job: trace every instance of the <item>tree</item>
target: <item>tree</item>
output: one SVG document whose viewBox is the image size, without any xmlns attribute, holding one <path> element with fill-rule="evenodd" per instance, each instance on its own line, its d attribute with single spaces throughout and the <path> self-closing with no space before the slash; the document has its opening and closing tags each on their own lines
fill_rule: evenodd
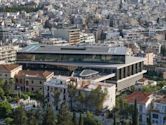
<svg viewBox="0 0 166 125">
<path fill-rule="evenodd" d="M 77 83 L 75 82 L 78 82 L 74 79 L 71 79 L 70 84 L 68 86 L 68 91 L 70 99 L 70 107 L 72 112 L 73 110 L 73 106 L 74 98 L 76 94 L 77 90 L 76 87 L 77 89 Z"/>
<path fill-rule="evenodd" d="M 151 120 L 151 113 L 147 114 L 149 115 L 147 121 L 147 125 L 152 125 Z"/>
<path fill-rule="evenodd" d="M 5 124 L 7 125 L 11 125 L 13 123 L 13 119 L 9 117 L 5 118 Z"/>
<path fill-rule="evenodd" d="M 0 98 L 4 98 L 4 91 L 0 86 Z"/>
<path fill-rule="evenodd" d="M 101 111 L 103 108 L 103 104 L 106 98 L 107 94 L 107 90 L 106 89 L 104 90 L 103 91 L 99 85 L 96 89 L 92 90 L 87 98 L 87 100 L 88 104 L 86 105 L 89 109 L 91 111 L 92 110 L 97 111 Z"/>
<path fill-rule="evenodd" d="M 72 125 L 77 125 L 77 121 L 76 114 L 77 113 L 73 112 L 73 116 L 72 120 L 74 124 Z"/>
<path fill-rule="evenodd" d="M 32 111 L 30 111 L 27 113 L 28 119 L 28 125 L 38 125 L 38 123 L 39 125 L 38 120 L 36 116 L 36 113 Z"/>
<path fill-rule="evenodd" d="M 85 106 L 86 98 L 85 94 L 83 92 L 79 91 L 79 95 L 78 95 L 77 99 L 80 103 L 79 104 L 79 108 L 82 112 L 83 111 Z"/>
<path fill-rule="evenodd" d="M 132 116 L 133 120 L 133 125 L 139 125 L 139 119 L 137 105 L 137 100 L 135 99 L 134 105 L 133 118 Z"/>
<path fill-rule="evenodd" d="M 87 115 L 84 119 L 84 124 L 87 125 L 102 125 L 94 116 L 92 113 L 88 112 L 87 111 Z"/>
<path fill-rule="evenodd" d="M 27 115 L 25 111 L 24 107 L 20 106 L 22 107 L 19 107 L 15 110 L 13 115 L 14 117 L 14 124 L 17 125 L 29 125 L 27 123 L 28 117 L 27 119 Z"/>
<path fill-rule="evenodd" d="M 84 125 L 84 121 L 81 113 L 80 114 L 79 121 L 79 125 Z"/>
<path fill-rule="evenodd" d="M 8 116 L 12 113 L 12 108 L 10 104 L 6 101 L 2 101 L 1 103 L 0 101 L 0 118 L 4 118 Z"/>
<path fill-rule="evenodd" d="M 44 117 L 42 125 L 56 125 L 56 121 L 54 113 L 51 107 L 48 107 L 48 108 L 45 114 L 44 113 Z"/>
<path fill-rule="evenodd" d="M 72 118 L 71 114 L 66 103 L 62 103 L 58 116 L 58 125 L 73 125 Z"/>
<path fill-rule="evenodd" d="M 116 111 L 114 111 L 113 118 L 113 125 L 116 125 Z"/>
<path fill-rule="evenodd" d="M 5 82 L 3 86 L 4 91 L 6 96 L 10 96 L 8 95 L 13 94 L 14 88 L 14 81 L 15 80 L 11 79 L 10 80 Z"/>
</svg>

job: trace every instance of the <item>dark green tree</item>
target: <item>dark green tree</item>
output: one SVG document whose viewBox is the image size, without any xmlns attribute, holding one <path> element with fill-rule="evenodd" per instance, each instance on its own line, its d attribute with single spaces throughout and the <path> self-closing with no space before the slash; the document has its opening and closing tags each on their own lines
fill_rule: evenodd
<svg viewBox="0 0 166 125">
<path fill-rule="evenodd" d="M 10 81 L 5 81 L 4 86 L 3 84 L 3 89 L 4 91 L 6 96 L 10 96 L 8 95 L 13 94 L 14 88 L 14 80 L 12 79 L 8 80 Z"/>
<path fill-rule="evenodd" d="M 113 125 L 116 125 L 116 111 L 114 111 L 113 114 Z"/>
<path fill-rule="evenodd" d="M 43 121 L 42 125 L 56 125 L 56 119 L 53 111 L 51 107 L 48 107 L 46 113 L 44 114 Z"/>
<path fill-rule="evenodd" d="M 28 117 L 27 119 L 27 115 L 25 111 L 24 107 L 20 106 L 22 107 L 17 108 L 14 112 L 13 117 L 14 115 L 14 125 L 29 125 L 27 123 Z"/>
<path fill-rule="evenodd" d="M 148 114 L 147 125 L 152 125 L 151 120 L 151 113 Z"/>
<path fill-rule="evenodd" d="M 77 123 L 76 112 L 73 112 L 73 116 L 72 121 L 73 121 L 73 125 L 77 125 Z"/>
<path fill-rule="evenodd" d="M 12 125 L 13 123 L 13 118 L 8 117 L 6 118 L 5 119 L 5 124 L 8 125 Z"/>
<path fill-rule="evenodd" d="M 30 111 L 27 113 L 28 119 L 28 125 L 38 125 L 38 123 L 39 125 L 38 120 L 36 116 L 36 112 Z"/>
<path fill-rule="evenodd" d="M 62 103 L 61 107 L 59 111 L 58 118 L 58 125 L 73 125 L 72 118 L 71 114 L 66 103 Z"/>
<path fill-rule="evenodd" d="M 1 103 L 0 101 L 0 118 L 5 118 L 11 114 L 12 112 L 12 108 L 10 104 L 6 101 L 2 101 Z"/>
<path fill-rule="evenodd" d="M 4 91 L 0 86 L 0 98 L 4 98 Z"/>
<path fill-rule="evenodd" d="M 94 116 L 92 113 L 88 112 L 87 111 L 87 115 L 84 119 L 84 124 L 87 125 L 102 125 Z"/>
<path fill-rule="evenodd" d="M 74 99 L 77 91 L 76 87 L 77 89 L 77 84 L 75 79 L 73 79 L 69 82 L 71 83 L 68 85 L 68 91 L 70 98 L 70 106 L 72 112 L 73 110 L 73 105 Z"/>
<path fill-rule="evenodd" d="M 80 112 L 79 121 L 79 125 L 84 125 L 84 122 L 82 114 Z"/>
<path fill-rule="evenodd" d="M 134 107 L 132 119 L 133 121 L 132 120 L 133 124 L 134 125 L 139 125 L 139 116 L 137 106 L 137 100 L 135 98 Z"/>
</svg>

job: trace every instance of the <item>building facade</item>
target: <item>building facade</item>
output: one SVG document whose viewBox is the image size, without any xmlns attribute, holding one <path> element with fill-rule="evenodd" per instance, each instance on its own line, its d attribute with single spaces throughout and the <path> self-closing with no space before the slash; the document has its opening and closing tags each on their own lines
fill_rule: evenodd
<svg viewBox="0 0 166 125">
<path fill-rule="evenodd" d="M 160 96 L 160 97 L 155 100 L 154 100 L 153 104 L 152 108 L 153 107 L 151 111 L 151 121 L 152 125 L 165 125 L 166 123 L 166 96 Z"/>
<path fill-rule="evenodd" d="M 16 54 L 18 47 L 19 46 L 13 46 L 9 45 L 7 46 L 0 46 L 0 64 L 13 63 L 16 61 Z"/>
<path fill-rule="evenodd" d="M 68 41 L 68 42 L 72 44 L 79 43 L 80 41 L 80 30 L 76 28 L 69 27 L 67 28 L 58 28 L 54 29 L 56 28 L 52 29 L 52 33 L 54 37 L 59 38 L 61 38 Z"/>
<path fill-rule="evenodd" d="M 151 108 L 151 105 L 153 98 L 152 94 L 149 93 L 136 92 L 132 93 L 131 95 L 129 95 L 125 98 L 126 100 L 129 104 L 134 105 L 136 99 L 137 103 L 137 107 L 139 116 L 139 121 L 140 125 L 147 125 L 147 120 L 149 117 L 149 112 Z"/>
<path fill-rule="evenodd" d="M 44 83 L 45 82 L 51 79 L 54 75 L 54 73 L 53 72 L 43 71 L 34 71 L 26 70 L 22 70 L 20 71 L 15 75 L 15 79 L 16 83 L 15 89 L 28 92 L 39 92 L 43 93 L 43 89 Z"/>
<path fill-rule="evenodd" d="M 114 77 L 111 78 L 107 80 L 108 83 L 112 83 L 116 84 L 118 92 L 119 91 L 126 89 L 135 84 L 136 81 L 142 78 L 144 73 L 146 72 L 143 68 L 144 63 L 144 59 L 142 58 L 130 56 L 127 55 L 127 49 L 124 47 L 117 47 L 113 48 L 102 46 L 104 47 L 97 47 L 89 46 L 91 47 L 83 46 L 80 47 L 76 46 L 67 46 L 63 47 L 57 46 L 32 45 L 25 48 L 17 53 L 17 63 L 22 65 L 26 69 L 36 69 L 49 70 L 53 71 L 58 74 L 65 75 L 70 75 L 74 72 L 78 70 L 89 69 L 95 70 L 101 73 L 106 74 L 114 74 Z"/>
<path fill-rule="evenodd" d="M 0 67 L 0 79 L 4 80 L 5 82 L 6 83 L 11 81 L 9 80 L 13 80 L 15 75 L 20 71 L 22 70 L 22 66 L 14 64 L 1 64 Z"/>
<path fill-rule="evenodd" d="M 70 94 L 69 86 L 71 83 L 77 85 L 75 89 L 77 90 L 74 96 L 78 96 L 76 98 L 80 97 L 79 96 L 79 93 L 84 93 L 85 95 L 89 94 L 89 92 L 95 89 L 100 86 L 102 91 L 108 90 L 107 91 L 107 93 L 106 98 L 103 103 L 102 105 L 102 109 L 106 109 L 111 110 L 115 107 L 115 104 L 116 88 L 114 84 L 100 83 L 95 83 L 77 78 L 74 78 L 62 76 L 58 76 L 56 77 L 55 77 L 49 81 L 45 82 L 44 87 L 44 95 L 47 99 L 48 104 L 52 106 L 55 110 L 59 110 L 59 109 L 61 105 L 64 101 L 68 103 L 69 105 L 70 106 L 72 99 L 73 101 L 72 105 L 73 109 L 73 110 L 78 111 L 78 109 L 82 104 L 79 103 L 78 100 L 73 99 Z M 83 108 L 88 110 L 88 104 L 81 108 Z M 93 108 L 90 108 L 89 110 L 94 111 Z M 72 80 L 75 79 L 74 81 Z"/>
</svg>

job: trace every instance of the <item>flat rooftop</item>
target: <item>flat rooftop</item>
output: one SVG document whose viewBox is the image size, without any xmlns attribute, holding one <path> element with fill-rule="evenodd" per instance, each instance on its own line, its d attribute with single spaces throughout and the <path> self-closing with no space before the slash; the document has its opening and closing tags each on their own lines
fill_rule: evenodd
<svg viewBox="0 0 166 125">
<path fill-rule="evenodd" d="M 99 46 L 56 46 L 46 45 L 39 44 L 35 45 L 31 45 L 26 47 L 19 51 L 17 52 L 20 53 L 50 53 L 67 54 L 101 54 L 118 55 L 126 55 L 127 53 L 127 48 L 125 47 L 115 47 Z"/>
</svg>

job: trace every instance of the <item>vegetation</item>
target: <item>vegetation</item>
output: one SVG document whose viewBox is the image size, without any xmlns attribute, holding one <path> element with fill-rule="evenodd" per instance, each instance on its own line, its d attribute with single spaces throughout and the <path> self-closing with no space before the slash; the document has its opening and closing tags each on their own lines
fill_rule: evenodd
<svg viewBox="0 0 166 125">
<path fill-rule="evenodd" d="M 70 112 L 66 103 L 62 103 L 58 116 L 58 121 L 57 125 L 74 125 L 72 121 L 72 116 Z"/>
<path fill-rule="evenodd" d="M 47 108 L 45 115 L 44 113 L 44 117 L 42 125 L 56 125 L 55 116 L 53 111 L 50 106 L 49 108 L 48 106 L 48 110 Z"/>
<path fill-rule="evenodd" d="M 2 101 L 1 103 L 0 101 L 0 118 L 5 118 L 11 115 L 12 111 L 12 108 L 10 104 L 6 101 Z"/>
<path fill-rule="evenodd" d="M 87 115 L 84 119 L 84 125 L 102 125 L 95 117 L 94 119 L 94 115 L 92 113 L 88 112 L 87 111 Z"/>
<path fill-rule="evenodd" d="M 69 84 L 68 89 L 69 87 L 69 95 L 71 99 L 70 100 L 70 107 L 72 112 L 73 110 L 73 102 L 77 103 L 77 105 L 75 105 L 74 109 L 76 109 L 76 110 L 81 112 L 88 111 L 97 112 L 102 110 L 103 108 L 103 102 L 104 102 L 107 95 L 107 90 L 102 90 L 100 86 L 99 86 L 95 89 L 91 91 L 90 92 L 85 94 L 86 93 L 80 90 L 76 89 L 77 85 L 75 85 L 72 83 L 73 84 Z"/>
</svg>

